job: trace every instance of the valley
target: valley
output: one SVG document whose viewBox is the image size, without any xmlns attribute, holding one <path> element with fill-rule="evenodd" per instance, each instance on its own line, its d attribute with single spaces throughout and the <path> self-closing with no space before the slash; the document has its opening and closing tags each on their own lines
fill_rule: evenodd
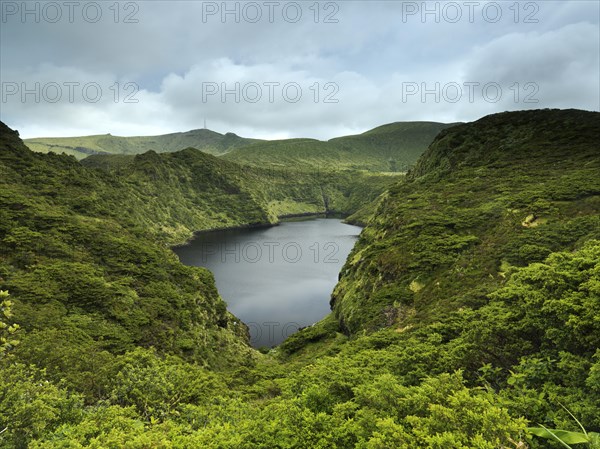
<svg viewBox="0 0 600 449">
<path fill-rule="evenodd" d="M 20 140 L 17 132 L 0 122 L 0 448 L 306 448 L 554 448 L 560 444 L 536 437 L 530 427 L 580 431 L 574 416 L 592 436 L 600 432 L 600 205 L 600 112 L 545 109 L 492 114 L 470 123 L 399 122 L 326 142 L 304 139 L 257 141 L 200 130 L 144 139 L 107 137 Z M 186 261 L 175 245 L 187 242 L 199 231 L 237 228 L 250 232 L 286 231 L 284 217 L 326 213 L 365 227 L 337 266 L 326 317 L 292 334 L 274 348 L 252 349 L 250 327 L 231 311 L 212 273 Z M 277 289 L 293 290 L 285 281 Z"/>
</svg>

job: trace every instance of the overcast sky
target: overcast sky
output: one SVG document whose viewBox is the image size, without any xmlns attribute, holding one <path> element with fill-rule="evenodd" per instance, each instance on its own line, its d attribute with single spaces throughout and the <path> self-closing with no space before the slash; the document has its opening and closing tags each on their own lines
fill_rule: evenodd
<svg viewBox="0 0 600 449">
<path fill-rule="evenodd" d="M 153 135 L 205 127 L 217 131 L 262 138 L 312 137 L 322 139 L 362 132 L 379 125 L 397 121 L 423 120 L 449 122 L 474 120 L 490 113 L 533 108 L 576 108 L 600 110 L 600 67 L 599 2 L 595 0 L 574 1 L 426 2 L 386 1 L 289 2 L 283 1 L 233 2 L 169 1 L 28 2 L 0 0 L 0 73 L 1 79 L 0 120 L 20 131 L 22 137 L 68 136 L 110 133 L 114 135 Z"/>
</svg>

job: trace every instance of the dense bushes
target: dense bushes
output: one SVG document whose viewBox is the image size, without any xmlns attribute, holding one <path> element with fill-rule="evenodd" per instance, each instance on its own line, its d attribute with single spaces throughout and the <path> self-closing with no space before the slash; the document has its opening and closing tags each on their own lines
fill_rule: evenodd
<svg viewBox="0 0 600 449">
<path fill-rule="evenodd" d="M 406 182 L 398 183 L 379 199 L 377 209 L 343 269 L 332 302 L 336 314 L 297 333 L 265 356 L 247 347 L 247 329 L 227 311 L 207 270 L 182 266 L 163 243 L 187 233 L 196 218 L 186 215 L 189 205 L 226 225 L 232 217 L 258 221 L 277 210 L 318 205 L 313 196 L 327 194 L 334 204 L 353 205 L 381 183 L 355 185 L 352 173 L 335 174 L 315 185 L 302 179 L 261 182 L 258 168 L 246 178 L 231 178 L 218 171 L 224 166 L 191 150 L 176 155 L 143 155 L 138 167 L 120 159 L 119 176 L 81 167 L 67 157 L 32 155 L 6 129 L 0 135 L 0 249 L 0 288 L 11 292 L 0 294 L 0 448 L 364 448 L 551 448 L 560 446 L 527 434 L 529 425 L 578 430 L 565 405 L 589 431 L 600 431 L 600 230 L 598 114 L 575 111 L 532 111 L 491 117 L 443 132 Z M 168 206 L 180 196 L 188 188 L 186 205 Z M 205 165 L 211 178 L 198 179 Z M 226 212 L 218 208 L 229 197 Z M 242 196 L 253 189 L 252 199 Z"/>
</svg>

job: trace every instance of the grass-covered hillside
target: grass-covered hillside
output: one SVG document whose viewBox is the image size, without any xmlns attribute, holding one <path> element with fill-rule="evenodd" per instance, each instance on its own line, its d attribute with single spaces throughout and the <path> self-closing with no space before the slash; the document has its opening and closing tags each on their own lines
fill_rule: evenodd
<svg viewBox="0 0 600 449">
<path fill-rule="evenodd" d="M 440 131 L 456 124 L 452 123 L 448 124 L 436 122 L 396 122 L 377 127 L 362 134 L 331 139 L 329 143 L 333 144 L 348 153 L 366 157 L 377 157 L 379 164 L 373 164 L 372 169 L 384 171 L 399 172 L 406 172 L 418 159 Z"/>
<path fill-rule="evenodd" d="M 380 204 L 349 260 L 332 301 L 336 315 L 346 331 L 351 333 L 388 325 L 408 326 L 436 319 L 461 307 L 479 307 L 487 302 L 486 294 L 503 285 L 513 268 L 541 262 L 552 252 L 579 248 L 587 240 L 600 237 L 600 113 L 552 110 L 499 114 L 486 117 L 474 123 L 456 126 L 441 132 L 408 176 L 407 181 L 394 186 Z"/>
<path fill-rule="evenodd" d="M 257 167 L 276 169 L 286 168 L 295 170 L 301 168 L 306 171 L 365 170 L 380 172 L 405 172 L 425 150 L 439 131 L 453 125 L 433 122 L 398 122 L 379 127 L 359 135 L 336 138 L 326 142 L 313 139 L 294 139 L 267 141 L 240 137 L 233 133 L 221 134 L 205 129 L 199 129 L 186 132 L 154 136 L 124 137 L 104 135 L 77 137 L 25 139 L 25 143 L 33 151 L 44 153 L 52 152 L 72 155 L 79 159 L 94 155 L 134 155 L 152 151 L 159 153 L 179 151 L 188 148 L 195 148 L 207 153 L 223 157 L 230 161 Z"/>
<path fill-rule="evenodd" d="M 20 326 L 17 356 L 22 363 L 46 369 L 46 375 L 58 384 L 65 381 L 89 399 L 103 389 L 93 378 L 100 373 L 109 375 L 115 356 L 140 347 L 153 347 L 162 353 L 184 356 L 204 367 L 218 367 L 243 364 L 251 356 L 244 325 L 228 312 L 215 287 L 212 276 L 207 270 L 183 266 L 146 223 L 153 211 L 143 206 L 152 199 L 136 186 L 94 170 L 85 169 L 73 157 L 32 153 L 20 140 L 17 133 L 0 124 L 0 289 L 10 295 L 3 317 L 11 319 Z M 31 411 L 22 411 L 24 421 L 17 425 L 18 419 L 12 416 L 8 432 L 15 440 L 2 447 L 24 447 L 17 441 L 25 440 L 38 429 Z M 13 401 L 4 386 L 0 408 L 4 425 L 4 413 Z"/>
<path fill-rule="evenodd" d="M 313 170 L 337 170 L 358 169 L 383 172 L 405 172 L 427 148 L 439 131 L 453 125 L 433 122 L 398 122 L 379 127 L 358 135 L 336 138 L 325 142 L 312 139 L 294 139 L 260 142 L 234 150 L 224 155 L 226 159 L 246 165 L 269 167 L 302 167 Z"/>
<path fill-rule="evenodd" d="M 282 344 L 282 350 L 309 358 L 310 351 L 340 351 L 337 360 L 349 358 L 357 363 L 367 354 L 374 358 L 369 362 L 395 374 L 390 389 L 421 383 L 425 377 L 460 371 L 469 386 L 482 387 L 514 417 L 521 416 L 533 424 L 578 430 L 577 424 L 561 405 L 570 410 L 589 431 L 600 431 L 600 364 L 600 207 L 600 113 L 572 110 L 546 110 L 497 114 L 441 132 L 408 176 L 384 195 L 345 265 L 331 301 L 334 315 L 318 326 L 296 334 Z M 468 418 L 455 418 L 431 404 L 429 411 L 439 417 L 436 438 L 430 432 L 417 447 L 480 447 L 473 441 L 440 437 L 454 425 L 462 425 Z M 400 415 L 380 424 L 390 444 L 372 447 L 403 447 L 404 434 L 416 421 L 403 417 L 404 392 L 391 405 Z M 532 447 L 565 447 L 533 439 Z M 349 342 L 339 345 L 339 331 L 348 336 Z"/>
<path fill-rule="evenodd" d="M 306 171 L 278 168 L 244 167 L 232 162 L 190 148 L 177 152 L 159 154 L 152 152 L 134 156 L 114 155 L 95 155 L 82 160 L 81 164 L 94 171 L 107 173 L 135 191 L 135 207 L 127 200 L 123 207 L 124 213 L 131 212 L 132 218 L 146 228 L 152 229 L 164 239 L 173 243 L 188 239 L 194 231 L 251 225 L 270 224 L 276 223 L 282 217 L 297 215 L 322 214 L 352 214 L 373 200 L 399 177 L 390 175 L 360 171 Z"/>
<path fill-rule="evenodd" d="M 150 153 L 130 158 L 94 157 L 83 166 L 67 156 L 33 154 L 4 126 L 0 135 L 0 449 L 110 448 L 309 449 L 495 449 L 598 448 L 600 425 L 600 113 L 571 110 L 542 110 L 498 114 L 441 131 L 406 179 L 399 180 L 360 214 L 369 221 L 342 271 L 332 298 L 333 314 L 294 335 L 265 355 L 245 346 L 245 327 L 226 311 L 207 271 L 182 266 L 165 246 L 169 235 L 156 232 L 159 222 L 192 224 L 184 208 L 153 216 L 170 204 L 159 199 L 162 194 L 237 218 L 269 219 L 276 208 L 306 207 L 313 192 L 306 181 L 309 171 L 279 171 L 266 183 L 269 167 L 245 168 L 235 175 L 224 172 L 229 163 L 191 150 L 165 155 Z M 364 204 L 354 200 L 372 191 L 354 171 L 320 173 L 318 190 L 322 202 L 345 201 L 349 212 Z M 253 195 L 248 209 L 241 209 L 240 195 Z"/>
<path fill-rule="evenodd" d="M 207 129 L 198 129 L 185 132 L 153 136 L 122 137 L 109 134 L 77 137 L 39 138 L 26 139 L 25 143 L 33 151 L 44 153 L 52 152 L 69 154 L 81 159 L 93 154 L 140 154 L 152 150 L 156 152 L 174 152 L 190 147 L 196 148 L 208 153 L 219 155 L 238 147 L 247 145 L 259 141 L 255 139 L 242 138 L 232 133 L 221 134 Z"/>
<path fill-rule="evenodd" d="M 218 394 L 226 387 L 213 371 L 254 364 L 259 355 L 249 347 L 246 326 L 229 313 L 218 294 L 211 274 L 203 269 L 183 266 L 166 245 L 184 241 L 196 230 L 272 224 L 282 215 L 330 212 L 351 213 L 380 194 L 392 178 L 358 173 L 306 174 L 244 168 L 194 149 L 162 154 L 150 152 L 134 156 L 95 156 L 82 165 L 71 156 L 33 153 L 20 140 L 17 133 L 0 122 L 0 334 L 0 447 L 27 447 L 29 442 L 61 424 L 83 417 L 82 405 L 105 401 L 126 406 L 127 394 L 142 394 L 140 400 L 148 406 L 147 418 L 156 419 L 162 412 L 147 403 L 146 390 L 127 369 L 140 369 L 154 386 L 157 374 L 181 384 L 169 389 L 177 398 L 184 383 L 195 391 L 187 399 L 204 397 L 202 391 Z M 117 379 L 127 379 L 133 390 L 125 394 L 120 388 L 131 389 Z M 174 406 L 181 400 L 172 398 Z"/>
</svg>

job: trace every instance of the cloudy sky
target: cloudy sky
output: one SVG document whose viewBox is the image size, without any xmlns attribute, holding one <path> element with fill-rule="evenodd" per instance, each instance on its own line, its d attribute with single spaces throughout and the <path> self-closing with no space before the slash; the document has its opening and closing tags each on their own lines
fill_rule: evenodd
<svg viewBox="0 0 600 449">
<path fill-rule="evenodd" d="M 26 2 L 0 0 L 0 76 L 1 80 L 0 119 L 20 132 L 22 137 L 65 136 L 111 133 L 115 135 L 153 135 L 205 127 L 218 131 L 262 138 L 313 137 L 323 139 L 360 132 L 393 121 L 424 120 L 449 122 L 474 120 L 492 112 L 535 108 L 578 108 L 598 111 L 600 107 L 600 2 L 595 0 L 573 1 L 426 2 L 396 1 L 280 1 L 232 2 L 170 1 Z"/>
</svg>

